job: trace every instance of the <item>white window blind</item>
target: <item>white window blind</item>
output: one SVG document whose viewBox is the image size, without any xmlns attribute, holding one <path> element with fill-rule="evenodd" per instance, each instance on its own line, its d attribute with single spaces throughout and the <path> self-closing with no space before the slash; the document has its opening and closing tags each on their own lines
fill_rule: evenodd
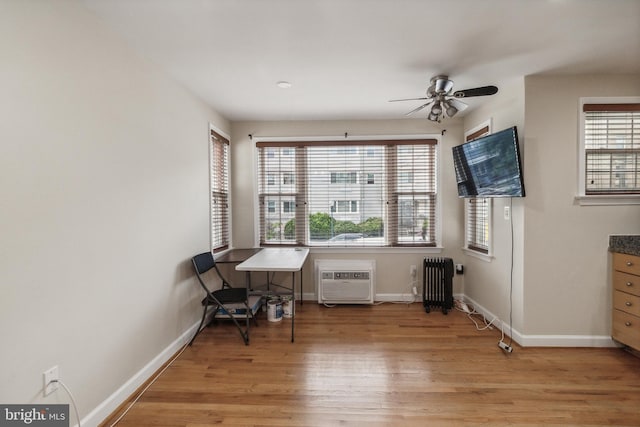
<svg viewBox="0 0 640 427">
<path fill-rule="evenodd" d="M 584 126 L 585 195 L 594 195 L 640 194 L 640 104 L 630 103 L 626 104 L 583 104 Z"/>
<path fill-rule="evenodd" d="M 466 233 L 466 248 L 473 251 L 485 254 L 489 254 L 489 229 L 490 215 L 491 199 L 487 198 L 470 198 L 465 200 L 466 216 Z M 490 133 L 490 126 L 484 126 L 465 137 L 465 141 L 468 142 Z"/>
<path fill-rule="evenodd" d="M 486 254 L 489 252 L 489 221 L 488 223 L 491 199 L 487 198 L 469 198 L 467 201 L 467 230 L 466 234 L 467 238 L 467 243 L 466 247 L 471 250 Z"/>
<path fill-rule="evenodd" d="M 343 142 L 330 141 L 296 142 L 257 142 L 260 216 L 260 241 L 261 245 L 276 244 L 289 244 L 315 246 L 436 246 L 435 219 L 437 194 L 436 169 L 436 139 L 418 139 L 414 140 L 398 140 Z M 270 175 L 283 178 L 286 174 L 290 179 L 271 179 Z"/>
<path fill-rule="evenodd" d="M 210 180 L 211 204 L 210 208 L 211 214 L 211 242 L 213 251 L 219 251 L 228 248 L 229 244 L 229 187 L 228 183 L 229 171 L 228 167 L 229 159 L 229 141 L 214 131 L 211 131 L 210 146 Z"/>
</svg>

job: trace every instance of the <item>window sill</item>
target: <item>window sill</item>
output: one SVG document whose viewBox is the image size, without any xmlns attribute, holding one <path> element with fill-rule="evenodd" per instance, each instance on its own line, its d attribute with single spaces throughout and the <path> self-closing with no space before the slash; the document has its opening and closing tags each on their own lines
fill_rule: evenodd
<svg viewBox="0 0 640 427">
<path fill-rule="evenodd" d="M 581 206 L 595 206 L 618 205 L 640 205 L 640 195 L 634 195 L 603 195 L 602 196 L 594 195 L 585 196 L 585 195 L 576 196 L 574 199 L 576 203 Z"/>
<path fill-rule="evenodd" d="M 483 261 L 487 262 L 491 262 L 493 258 L 493 256 L 489 254 L 486 254 L 479 252 L 466 248 L 462 248 L 462 249 L 465 254 Z"/>
<path fill-rule="evenodd" d="M 314 247 L 309 247 L 311 253 L 397 253 L 439 254 L 443 252 L 443 247 L 364 247 L 360 246 L 350 247 Z"/>
</svg>

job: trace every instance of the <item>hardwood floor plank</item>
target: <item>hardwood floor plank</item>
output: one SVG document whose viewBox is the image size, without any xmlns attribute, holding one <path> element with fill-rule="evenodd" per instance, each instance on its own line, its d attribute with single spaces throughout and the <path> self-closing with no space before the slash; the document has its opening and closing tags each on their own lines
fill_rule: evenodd
<svg viewBox="0 0 640 427">
<path fill-rule="evenodd" d="M 500 330 L 479 331 L 463 312 L 453 311 L 446 315 L 436 311 L 426 314 L 420 304 L 387 304 L 372 306 L 339 306 L 331 308 L 309 303 L 297 307 L 295 343 L 290 342 L 290 320 L 274 323 L 260 317 L 260 326 L 252 328 L 250 346 L 245 346 L 232 325 L 222 322 L 205 330 L 145 393 L 117 426 L 173 426 L 200 427 L 216 425 L 235 426 L 356 426 L 521 425 L 640 426 L 640 359 L 621 349 L 607 348 L 524 348 L 514 345 L 514 352 L 506 355 L 498 347 Z M 116 413 L 102 424 L 108 426 L 118 417 Z"/>
</svg>

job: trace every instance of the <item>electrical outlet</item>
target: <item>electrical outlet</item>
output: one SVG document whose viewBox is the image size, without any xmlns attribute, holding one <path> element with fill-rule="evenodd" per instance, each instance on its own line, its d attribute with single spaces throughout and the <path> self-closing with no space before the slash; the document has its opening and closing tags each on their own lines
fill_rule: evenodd
<svg viewBox="0 0 640 427">
<path fill-rule="evenodd" d="M 509 206 L 505 206 L 504 209 L 504 218 L 505 220 L 509 220 L 511 215 L 510 208 Z"/>
<path fill-rule="evenodd" d="M 59 379 L 58 366 L 55 366 L 43 372 L 43 395 L 46 396 L 58 389 L 59 385 L 57 381 Z"/>
<path fill-rule="evenodd" d="M 410 268 L 410 273 L 411 277 L 415 278 L 416 277 L 417 267 L 416 265 L 411 265 Z"/>
</svg>

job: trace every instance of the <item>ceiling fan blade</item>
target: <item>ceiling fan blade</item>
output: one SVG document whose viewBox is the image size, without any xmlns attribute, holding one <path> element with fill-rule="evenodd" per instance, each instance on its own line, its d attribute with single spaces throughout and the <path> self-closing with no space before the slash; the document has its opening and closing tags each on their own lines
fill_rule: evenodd
<svg viewBox="0 0 640 427">
<path fill-rule="evenodd" d="M 420 97 L 422 98 L 417 98 L 399 99 L 390 100 L 387 102 L 409 101 L 418 100 L 427 100 L 431 98 L 424 97 Z"/>
<path fill-rule="evenodd" d="M 453 96 L 457 98 L 471 97 L 492 95 L 498 92 L 498 88 L 495 86 L 486 86 L 482 87 L 474 88 L 470 89 L 460 90 L 453 93 Z"/>
<path fill-rule="evenodd" d="M 421 110 L 429 105 L 434 101 L 432 100 L 416 108 L 405 114 L 405 116 L 411 115 L 412 114 L 416 112 Z"/>
</svg>

